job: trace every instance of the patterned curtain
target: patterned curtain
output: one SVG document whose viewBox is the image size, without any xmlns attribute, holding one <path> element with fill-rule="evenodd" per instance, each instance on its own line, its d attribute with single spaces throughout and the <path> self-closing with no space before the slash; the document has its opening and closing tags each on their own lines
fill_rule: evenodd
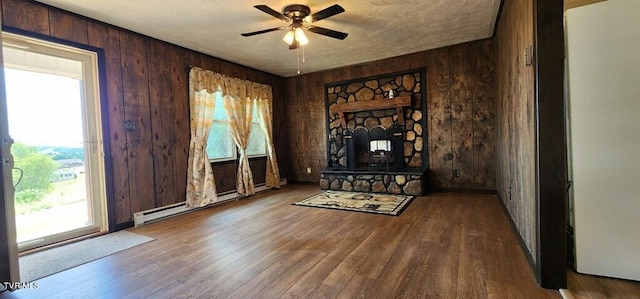
<svg viewBox="0 0 640 299">
<path fill-rule="evenodd" d="M 213 171 L 206 152 L 206 144 L 213 119 L 215 104 L 215 92 L 220 89 L 221 84 L 213 84 L 220 81 L 220 77 L 213 73 L 195 67 L 190 70 L 189 79 L 190 123 L 190 133 L 191 137 L 189 149 L 187 176 L 186 205 L 189 207 L 201 207 L 217 201 L 217 196 Z"/>
<path fill-rule="evenodd" d="M 251 100 L 252 90 L 251 83 L 243 80 L 230 78 L 225 78 L 225 94 L 223 97 L 223 102 L 229 123 L 231 134 L 240 154 L 236 178 L 236 190 L 239 194 L 247 196 L 255 194 L 255 189 L 252 172 L 250 168 L 248 158 L 246 152 L 249 140 L 252 121 L 252 109 Z"/>
<path fill-rule="evenodd" d="M 258 114 L 261 128 L 265 134 L 267 145 L 266 183 L 265 184 L 267 187 L 280 188 L 280 183 L 279 185 L 280 178 L 278 165 L 273 140 L 272 117 L 272 94 L 270 86 L 265 86 L 261 91 L 261 95 L 257 100 Z"/>
<path fill-rule="evenodd" d="M 189 84 L 191 123 L 191 139 L 188 164 L 187 206 L 194 207 L 200 207 L 217 201 L 215 183 L 212 168 L 207 156 L 206 149 L 207 138 L 212 124 L 215 105 L 215 92 L 222 92 L 223 103 L 229 123 L 230 132 L 240 154 L 237 175 L 236 191 L 240 194 L 247 196 L 254 194 L 255 190 L 253 179 L 246 152 L 250 136 L 254 98 L 258 101 L 261 126 L 265 133 L 268 145 L 267 154 L 267 186 L 279 188 L 279 172 L 272 140 L 271 109 L 271 90 L 270 86 L 230 77 L 195 67 L 191 67 Z"/>
</svg>

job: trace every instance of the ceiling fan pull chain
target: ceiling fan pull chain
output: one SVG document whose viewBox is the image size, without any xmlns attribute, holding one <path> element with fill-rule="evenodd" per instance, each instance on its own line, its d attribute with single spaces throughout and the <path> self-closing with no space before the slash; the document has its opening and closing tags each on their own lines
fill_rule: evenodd
<svg viewBox="0 0 640 299">
<path fill-rule="evenodd" d="M 297 68 L 297 74 L 298 74 L 302 73 L 300 71 L 300 67 L 299 52 L 299 48 L 296 48 L 296 52 Z"/>
<path fill-rule="evenodd" d="M 303 63 L 307 60 L 305 60 L 305 55 L 304 46 L 302 46 L 302 61 Z"/>
</svg>

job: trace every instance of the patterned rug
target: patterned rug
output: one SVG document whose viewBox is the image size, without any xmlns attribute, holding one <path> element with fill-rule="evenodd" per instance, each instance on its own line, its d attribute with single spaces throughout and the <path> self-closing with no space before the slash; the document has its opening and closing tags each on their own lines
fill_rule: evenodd
<svg viewBox="0 0 640 299">
<path fill-rule="evenodd" d="M 413 196 L 369 193 L 357 192 L 331 191 L 329 190 L 298 202 L 293 205 L 335 209 L 364 212 L 397 216 L 406 208 L 413 198 Z"/>
</svg>

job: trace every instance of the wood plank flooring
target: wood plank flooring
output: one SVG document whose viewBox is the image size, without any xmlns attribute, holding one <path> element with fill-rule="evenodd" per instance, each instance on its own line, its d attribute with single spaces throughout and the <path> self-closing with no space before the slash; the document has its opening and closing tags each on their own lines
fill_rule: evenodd
<svg viewBox="0 0 640 299">
<path fill-rule="evenodd" d="M 571 269 L 568 273 L 568 287 L 574 297 L 580 299 L 600 299 L 609 298 L 640 299 L 640 282 L 627 280 L 590 275 L 580 274 Z"/>
<path fill-rule="evenodd" d="M 538 288 L 530 268 L 497 198 L 487 195 L 437 193 L 416 198 L 399 217 L 297 206 L 292 203 L 320 192 L 318 186 L 290 185 L 278 190 L 263 192 L 252 197 L 183 215 L 136 228 L 130 231 L 152 237 L 156 240 L 39 280 L 37 289 L 25 289 L 0 294 L 0 298 L 560 298 L 559 292 Z"/>
</svg>

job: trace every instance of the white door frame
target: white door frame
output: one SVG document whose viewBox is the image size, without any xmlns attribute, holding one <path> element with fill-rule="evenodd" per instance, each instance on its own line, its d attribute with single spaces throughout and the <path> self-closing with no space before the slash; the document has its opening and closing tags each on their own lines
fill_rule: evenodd
<svg viewBox="0 0 640 299">
<path fill-rule="evenodd" d="M 12 177 L 13 159 L 11 155 L 11 146 L 13 142 L 8 133 L 8 126 L 5 83 L 4 76 L 4 69 L 0 67 L 0 283 L 1 281 L 0 290 L 6 290 L 9 286 L 5 283 L 14 283 L 20 280 L 18 260 L 18 249 L 15 223 L 14 194 L 14 189 Z M 3 65 L 3 60 L 2 51 L 0 51 L 0 64 Z M 2 41 L 2 37 L 0 34 L 0 45 Z"/>
<path fill-rule="evenodd" d="M 18 245 L 18 250 L 22 251 L 94 233 L 108 232 L 106 181 L 105 160 L 102 127 L 98 72 L 98 55 L 95 51 L 86 50 L 24 36 L 3 32 L 5 43 L 14 44 L 18 46 L 25 45 L 25 51 L 66 58 L 83 62 L 82 78 L 83 84 L 82 94 L 83 127 L 86 175 L 88 199 L 92 198 L 89 203 L 93 225 L 60 234 L 52 235 L 42 239 Z M 15 215 L 13 223 L 15 229 Z M 3 102 L 6 104 L 6 97 Z"/>
</svg>

